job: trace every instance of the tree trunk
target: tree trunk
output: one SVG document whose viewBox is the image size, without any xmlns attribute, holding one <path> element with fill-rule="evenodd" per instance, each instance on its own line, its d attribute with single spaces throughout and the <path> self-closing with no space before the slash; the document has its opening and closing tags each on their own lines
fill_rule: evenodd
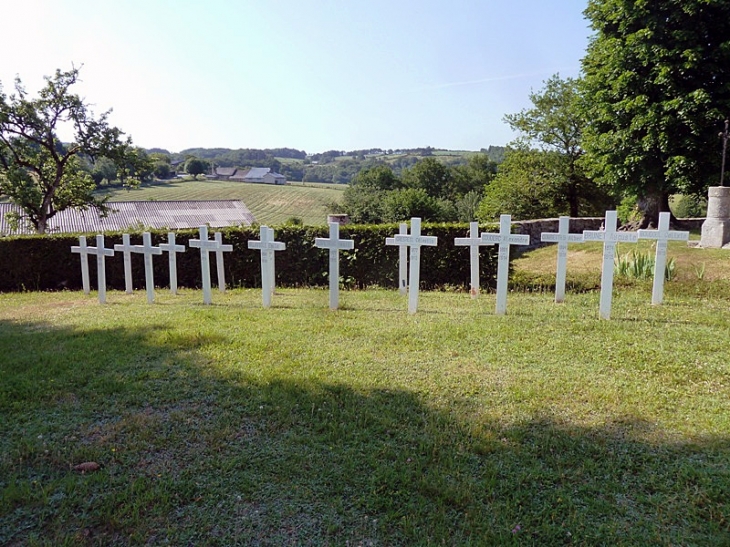
<svg viewBox="0 0 730 547">
<path fill-rule="evenodd" d="M 644 196 L 639 198 L 637 204 L 641 217 L 636 226 L 639 229 L 646 229 L 650 227 L 658 227 L 659 212 L 670 212 L 670 223 L 674 223 L 676 220 L 672 214 L 669 205 L 669 193 L 661 191 L 648 191 Z"/>
</svg>

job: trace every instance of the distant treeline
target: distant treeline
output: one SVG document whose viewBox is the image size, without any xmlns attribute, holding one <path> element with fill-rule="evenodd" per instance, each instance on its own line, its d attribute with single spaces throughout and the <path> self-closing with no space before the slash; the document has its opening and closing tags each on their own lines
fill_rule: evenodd
<svg viewBox="0 0 730 547">
<path fill-rule="evenodd" d="M 148 154 L 163 155 L 168 157 L 172 165 L 179 165 L 178 170 L 182 171 L 187 160 L 194 158 L 202 160 L 212 167 L 267 167 L 282 174 L 290 181 L 317 182 L 348 184 L 361 170 L 387 164 L 397 175 L 425 157 L 436 157 L 443 163 L 451 166 L 467 164 L 469 156 L 477 152 L 452 151 L 430 147 L 406 149 L 386 149 L 376 148 L 347 151 L 331 150 L 315 154 L 308 154 L 304 151 L 290 148 L 259 149 L 191 148 L 175 153 L 159 148 L 147 149 Z M 504 157 L 505 148 L 500 146 L 491 146 L 478 151 L 496 163 L 501 163 Z"/>
</svg>

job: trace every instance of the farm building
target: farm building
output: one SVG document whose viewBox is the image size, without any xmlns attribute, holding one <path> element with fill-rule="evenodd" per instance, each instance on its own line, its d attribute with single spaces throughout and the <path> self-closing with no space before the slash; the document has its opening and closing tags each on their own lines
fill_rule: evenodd
<svg viewBox="0 0 730 547">
<path fill-rule="evenodd" d="M 84 211 L 76 209 L 67 209 L 56 214 L 48 223 L 48 233 L 99 233 L 143 228 L 162 229 L 173 229 L 196 228 L 202 225 L 213 227 L 240 226 L 250 226 L 255 220 L 252 214 L 243 202 L 236 200 L 216 200 L 214 201 L 149 201 L 137 202 L 133 201 L 109 202 L 110 213 L 105 217 L 100 217 L 98 208 L 90 208 Z M 0 236 L 34 233 L 26 226 L 14 232 L 5 219 L 6 213 L 21 210 L 9 203 L 0 203 Z"/>
<path fill-rule="evenodd" d="M 258 183 L 262 183 L 282 185 L 286 184 L 286 178 L 282 175 L 273 171 L 269 168 L 253 168 L 249 169 L 236 169 L 234 174 L 228 176 L 227 180 L 243 182 Z"/>
</svg>

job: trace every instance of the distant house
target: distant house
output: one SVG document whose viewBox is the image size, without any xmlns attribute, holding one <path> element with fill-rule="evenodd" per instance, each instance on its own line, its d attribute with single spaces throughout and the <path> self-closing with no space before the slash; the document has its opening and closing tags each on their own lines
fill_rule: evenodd
<svg viewBox="0 0 730 547">
<path fill-rule="evenodd" d="M 233 167 L 216 167 L 215 172 L 215 178 L 219 180 L 228 180 L 236 174 L 237 168 Z"/>
<path fill-rule="evenodd" d="M 202 225 L 213 227 L 240 226 L 249 226 L 256 220 L 243 202 L 236 200 L 210 200 L 208 201 L 177 201 L 109 202 L 110 213 L 105 217 L 100 217 L 98 209 L 92 207 L 84 211 L 76 209 L 67 209 L 58 213 L 48 221 L 48 233 L 100 233 L 114 231 L 136 230 L 141 228 L 170 229 L 196 228 Z M 0 203 L 0 236 L 34 233 L 26 227 L 13 231 L 4 218 L 7 212 L 20 212 L 19 208 L 9 203 Z"/>
<path fill-rule="evenodd" d="M 286 178 L 282 175 L 273 171 L 269 168 L 251 168 L 242 180 L 245 182 L 262 183 L 282 185 L 286 184 Z"/>
<path fill-rule="evenodd" d="M 247 175 L 249 171 L 249 169 L 236 169 L 235 173 L 234 174 L 230 176 L 228 180 L 240 182 L 246 182 L 245 178 Z"/>
</svg>

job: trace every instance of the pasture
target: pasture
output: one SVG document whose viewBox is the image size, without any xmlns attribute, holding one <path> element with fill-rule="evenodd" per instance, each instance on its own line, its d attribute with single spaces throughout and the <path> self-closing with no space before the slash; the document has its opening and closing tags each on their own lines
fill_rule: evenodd
<svg viewBox="0 0 730 547">
<path fill-rule="evenodd" d="M 325 225 L 328 212 L 328 203 L 340 201 L 345 186 L 310 183 L 276 186 L 272 185 L 222 181 L 196 181 L 170 180 L 143 184 L 140 188 L 134 189 L 115 188 L 103 191 L 110 194 L 110 201 L 173 201 L 196 200 L 242 200 L 260 224 L 281 224 L 293 217 L 301 218 L 304 224 L 315 225 Z"/>
<path fill-rule="evenodd" d="M 611 321 L 597 320 L 598 292 L 569 293 L 565 304 L 555 305 L 549 292 L 510 292 L 507 317 L 494 316 L 494 295 L 486 293 L 474 301 L 464 292 L 422 292 L 418 314 L 406 314 L 406 299 L 393 290 L 344 291 L 338 312 L 327 310 L 327 290 L 278 288 L 272 309 L 262 310 L 260 290 L 234 290 L 214 295 L 214 306 L 202 306 L 200 291 L 185 290 L 176 298 L 159 289 L 155 305 L 147 305 L 142 290 L 132 295 L 111 291 L 106 307 L 78 292 L 0 294 L 0 413 L 0 543 L 14 545 L 242 544 L 259 545 L 725 545 L 730 543 L 730 369 L 727 359 L 730 327 L 730 283 L 726 278 L 703 279 L 669 281 L 664 306 L 650 306 L 650 283 L 627 281 L 616 290 Z M 527 275 L 530 261 L 541 264 L 554 261 L 554 247 L 516 261 L 516 274 Z M 706 262 L 708 272 L 720 271 L 725 257 L 689 248 Z M 596 268 L 601 252 L 589 246 L 582 260 Z M 74 468 L 84 462 L 98 462 L 100 470 L 85 473 Z"/>
</svg>

